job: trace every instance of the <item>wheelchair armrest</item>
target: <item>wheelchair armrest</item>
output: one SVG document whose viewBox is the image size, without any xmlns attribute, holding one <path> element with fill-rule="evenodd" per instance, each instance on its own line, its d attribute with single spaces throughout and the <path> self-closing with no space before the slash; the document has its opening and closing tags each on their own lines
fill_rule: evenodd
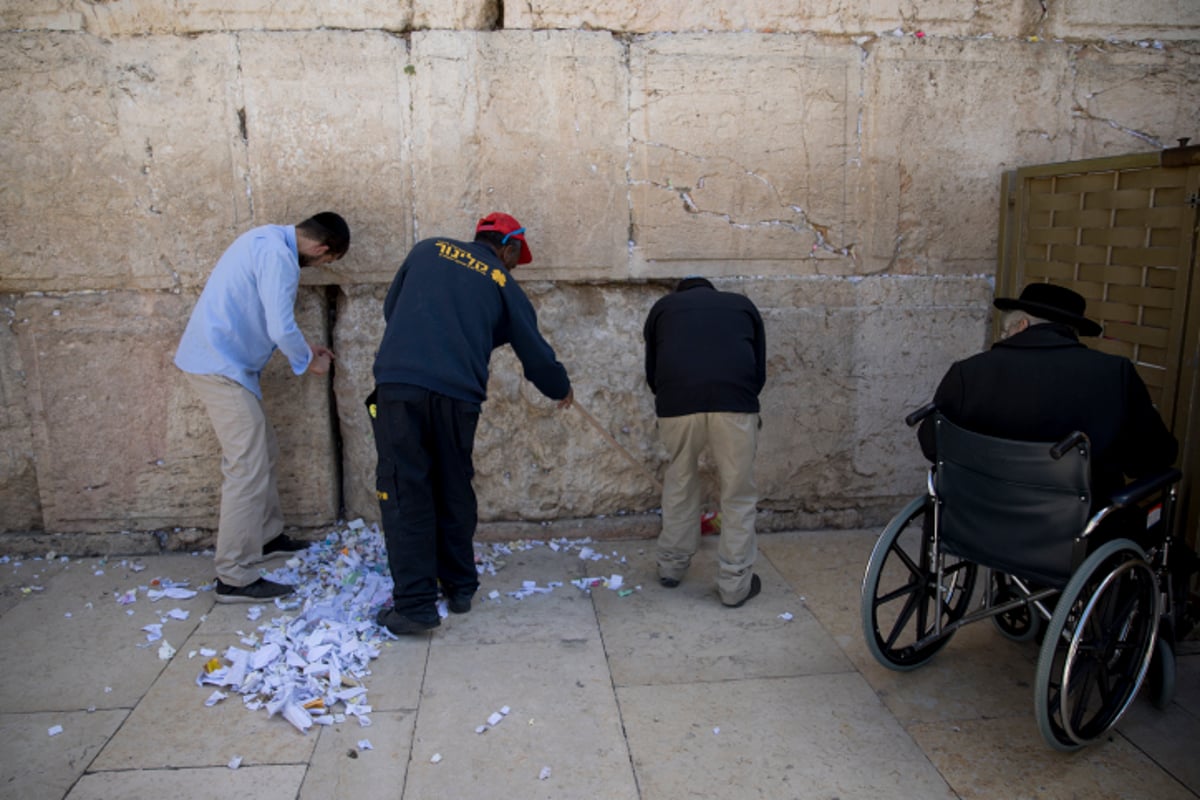
<svg viewBox="0 0 1200 800">
<path fill-rule="evenodd" d="M 914 411 L 905 417 L 905 422 L 908 427 L 912 427 L 937 410 L 935 404 L 930 402 Z"/>
<path fill-rule="evenodd" d="M 1050 454 L 1053 459 L 1058 460 L 1064 457 L 1065 453 L 1080 443 L 1086 443 L 1088 439 L 1087 435 L 1081 431 L 1075 431 L 1059 442 L 1050 448 Z"/>
<path fill-rule="evenodd" d="M 1156 475 L 1138 480 L 1113 495 L 1111 499 L 1111 505 L 1120 508 L 1132 505 L 1142 500 L 1160 490 L 1181 480 L 1182 474 L 1180 470 L 1173 468 Z"/>
</svg>

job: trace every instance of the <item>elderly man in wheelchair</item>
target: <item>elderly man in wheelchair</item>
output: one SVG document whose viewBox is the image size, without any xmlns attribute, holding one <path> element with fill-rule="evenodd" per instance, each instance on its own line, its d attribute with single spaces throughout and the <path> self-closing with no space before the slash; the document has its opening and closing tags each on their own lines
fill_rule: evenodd
<svg viewBox="0 0 1200 800">
<path fill-rule="evenodd" d="M 926 492 L 912 501 L 886 526 L 871 555 L 864 578 L 861 611 L 868 648 L 883 665 L 899 670 L 915 669 L 933 657 L 962 625 L 989 618 L 1004 635 L 1017 640 L 1042 637 L 1034 687 L 1036 720 L 1047 743 L 1060 750 L 1077 750 L 1113 728 L 1148 678 L 1152 702 L 1165 708 L 1174 692 L 1174 644 L 1194 555 L 1171 536 L 1178 470 L 1172 468 L 1178 446 L 1151 403 L 1147 389 L 1129 360 L 1087 349 L 1077 337 L 1099 335 L 1100 326 L 1084 316 L 1086 301 L 1077 293 L 1051 284 L 1030 284 L 1017 299 L 996 298 L 1003 336 L 990 350 L 954 364 L 939 385 L 933 403 L 907 417 L 909 426 L 920 423 L 919 440 L 931 463 Z M 988 577 L 975 593 L 980 568 Z"/>
</svg>

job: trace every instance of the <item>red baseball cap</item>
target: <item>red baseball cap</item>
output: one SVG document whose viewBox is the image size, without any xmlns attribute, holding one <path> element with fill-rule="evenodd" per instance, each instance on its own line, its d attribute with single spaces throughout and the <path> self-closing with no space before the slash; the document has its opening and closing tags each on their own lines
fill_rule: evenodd
<svg viewBox="0 0 1200 800">
<path fill-rule="evenodd" d="M 532 255 L 524 234 L 526 229 L 512 216 L 501 212 L 494 212 L 481 219 L 477 222 L 476 232 L 491 230 L 506 234 L 502 243 L 507 243 L 508 238 L 513 238 L 519 240 L 521 244 L 521 254 L 518 260 L 518 264 L 529 264 L 532 260 Z"/>
</svg>

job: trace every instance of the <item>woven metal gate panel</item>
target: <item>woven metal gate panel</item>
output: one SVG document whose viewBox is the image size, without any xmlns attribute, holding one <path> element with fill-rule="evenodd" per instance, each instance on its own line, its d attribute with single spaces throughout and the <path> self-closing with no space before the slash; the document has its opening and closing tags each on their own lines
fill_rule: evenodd
<svg viewBox="0 0 1200 800">
<path fill-rule="evenodd" d="M 1084 340 L 1093 348 L 1127 357 L 1136 365 L 1165 421 L 1180 440 L 1185 481 L 1184 523 L 1189 540 L 1195 541 L 1197 512 L 1200 508 L 1197 491 L 1200 454 L 1200 413 L 1197 409 L 1197 359 L 1200 355 L 1200 280 L 1196 279 L 1197 194 L 1200 190 L 1200 147 L 1163 152 L 1023 168 L 1006 176 L 997 295 L 1014 297 L 1027 282 L 1043 281 L 1070 287 L 1088 299 L 1088 316 L 1104 325 L 1102 337 Z"/>
</svg>

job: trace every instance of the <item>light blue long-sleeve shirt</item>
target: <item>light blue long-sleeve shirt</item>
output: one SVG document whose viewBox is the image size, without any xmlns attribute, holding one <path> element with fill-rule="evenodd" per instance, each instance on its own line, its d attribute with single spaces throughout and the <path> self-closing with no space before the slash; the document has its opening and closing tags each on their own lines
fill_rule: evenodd
<svg viewBox="0 0 1200 800">
<path fill-rule="evenodd" d="M 217 262 L 193 311 L 179 345 L 174 361 L 177 367 L 188 373 L 224 375 L 238 382 L 261 399 L 260 373 L 277 347 L 283 352 L 295 374 L 305 373 L 313 355 L 294 318 L 294 305 L 300 278 L 299 260 L 294 226 L 267 225 L 250 230 L 238 237 Z"/>
</svg>

